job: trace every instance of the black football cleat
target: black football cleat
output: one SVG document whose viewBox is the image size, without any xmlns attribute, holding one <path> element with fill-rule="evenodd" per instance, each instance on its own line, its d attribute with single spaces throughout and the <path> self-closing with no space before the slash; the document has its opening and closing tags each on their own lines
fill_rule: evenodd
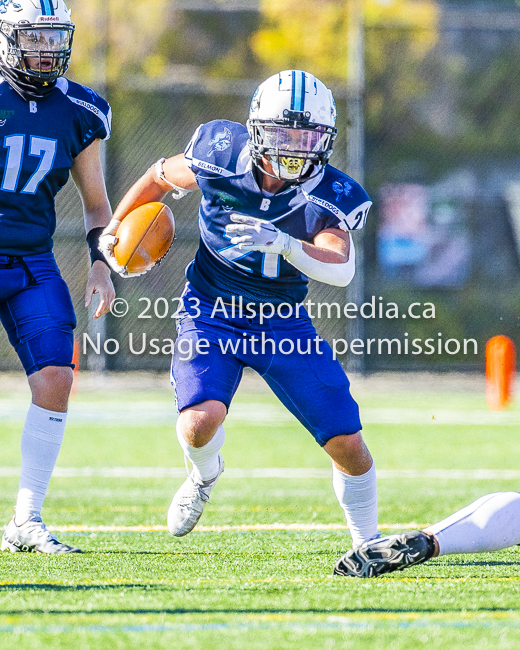
<svg viewBox="0 0 520 650">
<path fill-rule="evenodd" d="M 413 531 L 366 542 L 356 549 L 348 551 L 341 559 L 336 562 L 333 573 L 337 575 L 365 578 L 375 577 L 427 561 L 433 556 L 435 549 L 433 537 L 420 531 Z"/>
</svg>

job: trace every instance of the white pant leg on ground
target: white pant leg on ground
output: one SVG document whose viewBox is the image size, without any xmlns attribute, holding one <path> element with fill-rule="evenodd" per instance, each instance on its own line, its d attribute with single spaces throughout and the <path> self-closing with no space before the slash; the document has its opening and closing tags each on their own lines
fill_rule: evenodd
<svg viewBox="0 0 520 650">
<path fill-rule="evenodd" d="M 462 553 L 477 553 L 494 551 L 520 544 L 520 493 L 514 492 L 500 492 L 486 495 L 443 520 L 424 530 L 434 534 L 439 544 L 439 555 Z"/>
</svg>

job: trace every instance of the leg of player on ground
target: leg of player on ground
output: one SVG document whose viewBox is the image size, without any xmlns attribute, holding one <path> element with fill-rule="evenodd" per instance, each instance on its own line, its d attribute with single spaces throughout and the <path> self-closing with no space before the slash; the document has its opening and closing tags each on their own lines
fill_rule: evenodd
<svg viewBox="0 0 520 650">
<path fill-rule="evenodd" d="M 369 451 L 364 442 L 360 432 L 352 435 L 345 435 L 337 436 L 328 441 L 324 448 L 333 460 L 333 485 L 336 496 L 340 505 L 344 511 L 352 539 L 354 549 L 367 541 L 378 537 L 377 496 L 376 476 L 374 463 Z"/>
<path fill-rule="evenodd" d="M 520 492 L 501 492 L 486 495 L 441 521 L 421 531 L 413 531 L 390 536 L 365 544 L 358 549 L 350 550 L 335 564 L 334 573 L 345 576 L 374 577 L 419 564 L 439 555 L 479 553 L 494 551 L 520 544 Z"/>
<path fill-rule="evenodd" d="M 514 492 L 500 492 L 483 496 L 471 504 L 439 522 L 425 529 L 425 532 L 434 536 L 436 543 L 436 555 L 477 553 L 494 551 L 520 544 L 520 493 Z"/>
</svg>

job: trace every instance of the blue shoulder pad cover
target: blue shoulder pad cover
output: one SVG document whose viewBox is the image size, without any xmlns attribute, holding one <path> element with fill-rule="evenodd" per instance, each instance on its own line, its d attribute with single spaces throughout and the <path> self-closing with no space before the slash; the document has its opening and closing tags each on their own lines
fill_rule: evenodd
<svg viewBox="0 0 520 650">
<path fill-rule="evenodd" d="M 109 140 L 111 133 L 111 127 L 112 113 L 110 105 L 94 91 L 87 87 L 71 81 L 62 77 L 58 81 L 57 86 L 70 101 L 81 109 L 85 120 L 89 127 L 84 144 L 85 147 L 96 139 Z"/>
<path fill-rule="evenodd" d="M 196 173 L 213 174 L 217 176 L 232 176 L 238 173 L 238 163 L 240 155 L 247 144 L 248 136 L 246 127 L 240 124 L 225 120 L 216 120 L 199 126 L 192 137 L 185 151 L 185 156 L 189 166 Z"/>
<path fill-rule="evenodd" d="M 319 183 L 313 188 L 307 188 L 303 184 L 302 189 L 308 201 L 312 203 L 323 216 L 327 215 L 326 221 L 328 225 L 325 227 L 336 227 L 345 231 L 362 229 L 365 224 L 368 213 L 372 204 L 366 192 L 356 181 L 329 165 Z"/>
</svg>

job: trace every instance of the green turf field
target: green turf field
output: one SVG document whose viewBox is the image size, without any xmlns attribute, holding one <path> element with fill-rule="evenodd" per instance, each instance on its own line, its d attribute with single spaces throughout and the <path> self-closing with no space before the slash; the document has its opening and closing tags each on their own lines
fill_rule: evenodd
<svg viewBox="0 0 520 650">
<path fill-rule="evenodd" d="M 0 554 L 0 648 L 71 648 L 104 650 L 110 648 L 240 649 L 253 650 L 339 648 L 520 648 L 520 548 L 487 555 L 444 557 L 409 571 L 374 580 L 331 578 L 331 565 L 351 544 L 332 490 L 329 461 L 310 436 L 259 383 L 247 377 L 231 409 L 226 428 L 225 470 L 197 531 L 179 541 L 164 532 L 167 507 L 182 478 L 183 461 L 173 434 L 174 409 L 166 378 L 140 376 L 134 380 L 82 380 L 71 408 L 66 438 L 44 511 L 45 523 L 60 530 L 62 540 L 82 547 L 84 555 L 59 557 Z M 392 376 L 353 381 L 353 390 L 361 404 L 365 435 L 380 472 L 380 520 L 384 531 L 430 523 L 488 492 L 520 487 L 518 428 L 520 406 L 498 414 L 486 410 L 482 381 L 454 377 Z M 2 429 L 2 459 L 0 463 L 0 517 L 4 525 L 10 519 L 17 485 L 19 433 L 28 395 L 20 383 L 0 376 L 0 425 Z"/>
</svg>

